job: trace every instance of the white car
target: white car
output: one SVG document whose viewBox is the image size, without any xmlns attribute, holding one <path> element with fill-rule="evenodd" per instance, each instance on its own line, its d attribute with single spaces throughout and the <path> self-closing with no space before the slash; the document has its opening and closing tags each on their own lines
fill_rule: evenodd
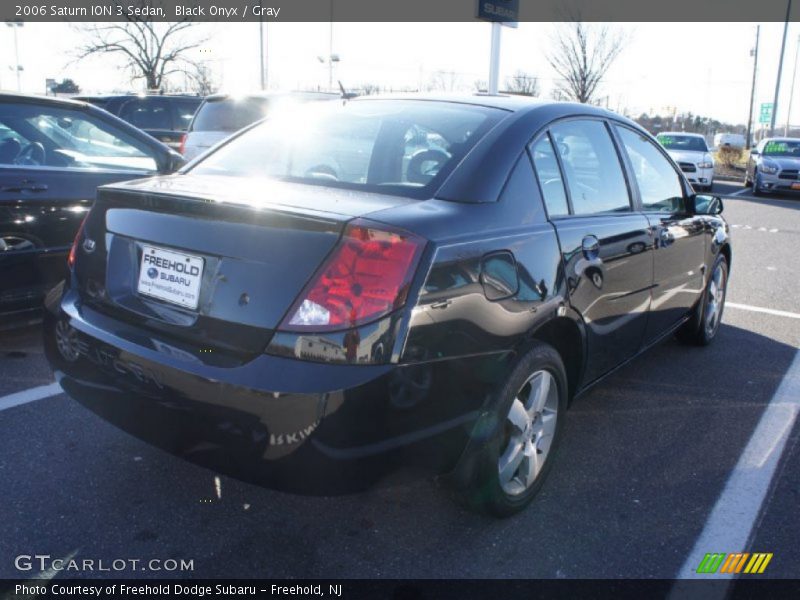
<svg viewBox="0 0 800 600">
<path fill-rule="evenodd" d="M 180 151 L 188 161 L 193 159 L 239 130 L 265 118 L 278 107 L 293 103 L 299 103 L 341 99 L 339 94 L 316 92 L 300 92 L 270 93 L 260 92 L 240 96 L 223 94 L 209 95 L 198 108 L 181 143 Z"/>
<path fill-rule="evenodd" d="M 714 170 L 714 161 L 704 138 L 701 134 L 681 132 L 662 132 L 655 137 L 658 140 L 681 169 L 688 180 L 696 189 L 705 190 L 711 190 L 713 184 Z"/>
</svg>

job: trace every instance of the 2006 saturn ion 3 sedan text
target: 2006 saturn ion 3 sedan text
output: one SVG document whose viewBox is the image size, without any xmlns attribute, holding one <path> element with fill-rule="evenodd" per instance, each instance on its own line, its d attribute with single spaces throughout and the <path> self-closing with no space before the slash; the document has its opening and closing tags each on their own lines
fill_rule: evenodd
<svg viewBox="0 0 800 600">
<path fill-rule="evenodd" d="M 70 278 L 47 296 L 46 351 L 60 383 L 69 395 L 123 429 L 199 464 L 274 488 L 303 493 L 347 492 L 410 472 L 443 473 L 470 504 L 500 516 L 522 509 L 537 492 L 553 462 L 569 400 L 673 331 L 686 342 L 708 345 L 718 332 L 731 262 L 731 247 L 720 198 L 694 194 L 677 166 L 653 138 L 634 123 L 597 107 L 484 96 L 443 99 L 411 96 L 302 107 L 276 121 L 253 126 L 176 174 L 102 187 L 69 253 Z"/>
</svg>

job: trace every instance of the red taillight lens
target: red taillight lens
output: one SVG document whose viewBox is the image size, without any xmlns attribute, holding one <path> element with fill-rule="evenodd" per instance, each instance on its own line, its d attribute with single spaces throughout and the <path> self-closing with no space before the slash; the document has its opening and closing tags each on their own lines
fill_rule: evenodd
<svg viewBox="0 0 800 600">
<path fill-rule="evenodd" d="M 407 232 L 379 229 L 355 221 L 346 231 L 335 249 L 305 289 L 280 326 L 282 331 L 317 331 L 347 329 L 379 318 L 397 309 L 405 303 L 410 284 L 425 241 Z"/>
<path fill-rule="evenodd" d="M 77 249 L 81 239 L 82 239 L 83 230 L 86 222 L 86 218 L 85 216 L 80 225 L 76 234 L 68 255 L 68 260 L 67 260 L 69 268 L 72 269 L 74 266 L 76 259 Z"/>
<path fill-rule="evenodd" d="M 179 145 L 178 152 L 182 155 L 186 154 L 185 153 L 185 147 L 187 138 L 187 134 L 185 132 L 181 137 Z"/>
</svg>

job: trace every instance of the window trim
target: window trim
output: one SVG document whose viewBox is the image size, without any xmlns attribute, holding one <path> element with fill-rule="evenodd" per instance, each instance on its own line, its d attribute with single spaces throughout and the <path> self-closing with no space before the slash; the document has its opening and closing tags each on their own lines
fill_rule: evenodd
<svg viewBox="0 0 800 600">
<path fill-rule="evenodd" d="M 543 135 L 548 135 L 559 167 L 570 213 L 566 215 L 557 216 L 550 218 L 548 211 L 548 220 L 559 220 L 577 218 L 590 218 L 602 216 L 618 216 L 640 212 L 635 193 L 631 184 L 625 156 L 623 157 L 614 132 L 609 119 L 602 116 L 592 115 L 571 115 L 550 121 L 537 132 L 526 145 L 526 149 L 529 153 L 531 144 L 538 142 Z M 553 126 L 567 121 L 598 121 L 603 125 L 615 151 L 628 195 L 630 211 L 623 213 L 607 211 L 580 214 L 575 213 L 570 191 L 566 181 L 565 173 L 559 152 L 553 142 L 551 131 Z M 534 171 L 541 193 L 541 185 L 534 165 Z M 541 201 L 545 204 L 544 195 Z"/>
<path fill-rule="evenodd" d="M 533 140 L 526 144 L 525 153 L 531 166 L 547 220 L 557 219 L 570 217 L 573 213 L 570 196 L 566 187 L 560 163 L 548 129 L 547 129 L 539 135 Z M 554 155 L 561 180 L 562 188 L 564 192 L 568 213 L 565 215 L 559 215 L 551 216 L 550 212 L 539 175 L 531 149 L 531 146 L 538 144 L 541 140 L 547 138 Z"/>
<path fill-rule="evenodd" d="M 624 154 L 626 167 L 629 171 L 634 184 L 637 201 L 637 211 L 647 214 L 654 214 L 667 215 L 667 213 L 647 207 L 642 203 L 641 192 L 630 158 L 622 140 L 616 129 L 617 127 L 624 128 L 633 133 L 642 136 L 642 132 L 622 123 L 616 122 L 612 128 L 615 139 L 618 139 L 619 148 Z M 689 195 L 687 188 L 688 182 L 683 174 L 665 148 L 658 143 L 648 139 L 648 140 L 667 161 L 672 167 L 678 177 L 678 182 L 683 193 L 682 198 L 683 207 L 680 211 L 668 213 L 671 215 L 684 215 L 688 214 L 687 207 L 687 198 Z"/>
</svg>

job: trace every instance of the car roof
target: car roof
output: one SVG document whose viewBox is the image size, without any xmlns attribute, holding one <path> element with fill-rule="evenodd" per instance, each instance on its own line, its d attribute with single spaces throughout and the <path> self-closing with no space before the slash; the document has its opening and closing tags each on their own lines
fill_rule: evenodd
<svg viewBox="0 0 800 600">
<path fill-rule="evenodd" d="M 211 102 L 219 101 L 231 98 L 234 99 L 281 99 L 294 97 L 303 98 L 314 98 L 314 97 L 335 99 L 341 97 L 340 93 L 311 91 L 297 91 L 275 92 L 258 91 L 241 94 L 231 93 L 216 93 L 208 95 L 205 100 Z"/>
<path fill-rule="evenodd" d="M 0 95 L 0 101 L 9 101 L 19 103 L 26 103 L 47 104 L 53 106 L 72 108 L 86 107 L 87 103 L 82 101 L 59 97 L 17 93 L 9 92 L 2 92 Z"/>
<path fill-rule="evenodd" d="M 665 131 L 663 132 L 659 132 L 658 135 L 672 135 L 679 136 L 677 135 L 683 136 L 701 138 L 705 139 L 705 136 L 701 134 L 692 132 L 672 131 Z"/>
</svg>

